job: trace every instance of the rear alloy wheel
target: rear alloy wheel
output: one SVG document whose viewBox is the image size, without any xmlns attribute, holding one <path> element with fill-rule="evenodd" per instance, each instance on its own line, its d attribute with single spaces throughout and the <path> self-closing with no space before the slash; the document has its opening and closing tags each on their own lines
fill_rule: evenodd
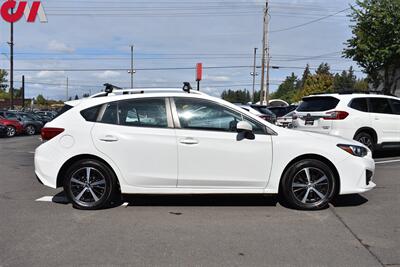
<svg viewBox="0 0 400 267">
<path fill-rule="evenodd" d="M 359 133 L 354 137 L 354 141 L 355 140 L 363 144 L 368 147 L 371 151 L 374 151 L 375 147 L 375 143 L 374 140 L 370 134 L 363 132 Z"/>
<path fill-rule="evenodd" d="M 90 210 L 104 208 L 112 200 L 116 186 L 116 178 L 114 173 L 104 163 L 94 160 L 81 160 L 71 166 L 68 170 L 64 179 L 64 190 L 68 198 L 72 203 L 75 208 L 82 209 L 86 209 Z"/>
<path fill-rule="evenodd" d="M 283 177 L 281 187 L 281 192 L 289 205 L 297 209 L 311 210 L 320 209 L 326 207 L 335 195 L 337 190 L 337 186 L 334 174 L 330 168 L 324 163 L 318 160 L 310 159 L 306 159 L 295 163 L 287 169 Z"/>
<path fill-rule="evenodd" d="M 34 135 L 36 132 L 36 130 L 34 126 L 32 125 L 28 125 L 25 130 L 28 136 L 29 135 Z"/>
<path fill-rule="evenodd" d="M 16 131 L 15 127 L 11 126 L 7 126 L 7 137 L 14 137 L 16 135 Z"/>
</svg>

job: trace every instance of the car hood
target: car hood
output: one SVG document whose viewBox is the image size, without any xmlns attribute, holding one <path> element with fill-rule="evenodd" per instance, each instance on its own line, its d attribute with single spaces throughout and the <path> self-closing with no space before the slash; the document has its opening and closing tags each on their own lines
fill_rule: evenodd
<svg viewBox="0 0 400 267">
<path fill-rule="evenodd" d="M 328 142 L 334 142 L 338 144 L 344 144 L 351 145 L 355 145 L 364 147 L 368 149 L 366 146 L 354 140 L 348 139 L 342 137 L 329 135 L 326 134 L 309 132 L 301 131 L 301 132 L 310 137 L 313 139 L 317 139 Z"/>
</svg>

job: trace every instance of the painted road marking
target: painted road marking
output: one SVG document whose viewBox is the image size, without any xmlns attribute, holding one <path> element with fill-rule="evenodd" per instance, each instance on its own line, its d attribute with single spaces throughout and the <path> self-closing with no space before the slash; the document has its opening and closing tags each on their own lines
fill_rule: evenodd
<svg viewBox="0 0 400 267">
<path fill-rule="evenodd" d="M 400 162 L 400 159 L 395 159 L 397 160 L 393 160 L 381 161 L 376 161 L 375 164 L 379 164 L 392 163 Z"/>
<path fill-rule="evenodd" d="M 41 202 L 46 202 L 63 203 L 68 203 L 68 201 L 66 197 L 60 196 L 44 196 L 42 197 L 37 199 L 34 201 Z M 130 202 L 124 202 L 124 203 L 119 206 L 121 207 L 128 207 L 129 203 Z"/>
</svg>

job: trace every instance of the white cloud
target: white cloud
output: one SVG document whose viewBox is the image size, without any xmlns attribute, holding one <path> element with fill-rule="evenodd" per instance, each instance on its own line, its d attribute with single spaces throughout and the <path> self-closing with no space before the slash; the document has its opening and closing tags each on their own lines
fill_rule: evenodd
<svg viewBox="0 0 400 267">
<path fill-rule="evenodd" d="M 58 52 L 62 52 L 71 53 L 75 51 L 75 49 L 71 47 L 64 43 L 54 40 L 52 40 L 48 45 L 48 49 L 52 51 Z"/>
<path fill-rule="evenodd" d="M 102 79 L 107 79 L 119 77 L 121 74 L 120 72 L 107 70 L 108 71 L 100 72 L 102 73 L 98 73 L 92 74 L 96 77 Z"/>
<path fill-rule="evenodd" d="M 66 76 L 64 71 L 41 71 L 36 74 L 36 77 L 41 78 L 51 78 L 60 77 L 64 77 Z"/>
<path fill-rule="evenodd" d="M 204 79 L 209 81 L 220 82 L 224 82 L 229 81 L 232 79 L 228 76 L 220 75 L 215 76 L 205 75 Z"/>
</svg>

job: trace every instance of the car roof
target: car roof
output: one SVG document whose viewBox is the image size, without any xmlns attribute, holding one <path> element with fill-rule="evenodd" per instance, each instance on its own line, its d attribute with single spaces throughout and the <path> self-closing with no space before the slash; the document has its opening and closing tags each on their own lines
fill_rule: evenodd
<svg viewBox="0 0 400 267">
<path fill-rule="evenodd" d="M 326 94 L 316 94 L 308 96 L 303 97 L 304 100 L 304 98 L 321 97 L 334 97 L 340 99 L 351 99 L 359 97 L 374 98 L 384 98 L 395 99 L 399 99 L 399 98 L 395 96 L 382 94 L 370 93 L 328 93 Z"/>
</svg>

